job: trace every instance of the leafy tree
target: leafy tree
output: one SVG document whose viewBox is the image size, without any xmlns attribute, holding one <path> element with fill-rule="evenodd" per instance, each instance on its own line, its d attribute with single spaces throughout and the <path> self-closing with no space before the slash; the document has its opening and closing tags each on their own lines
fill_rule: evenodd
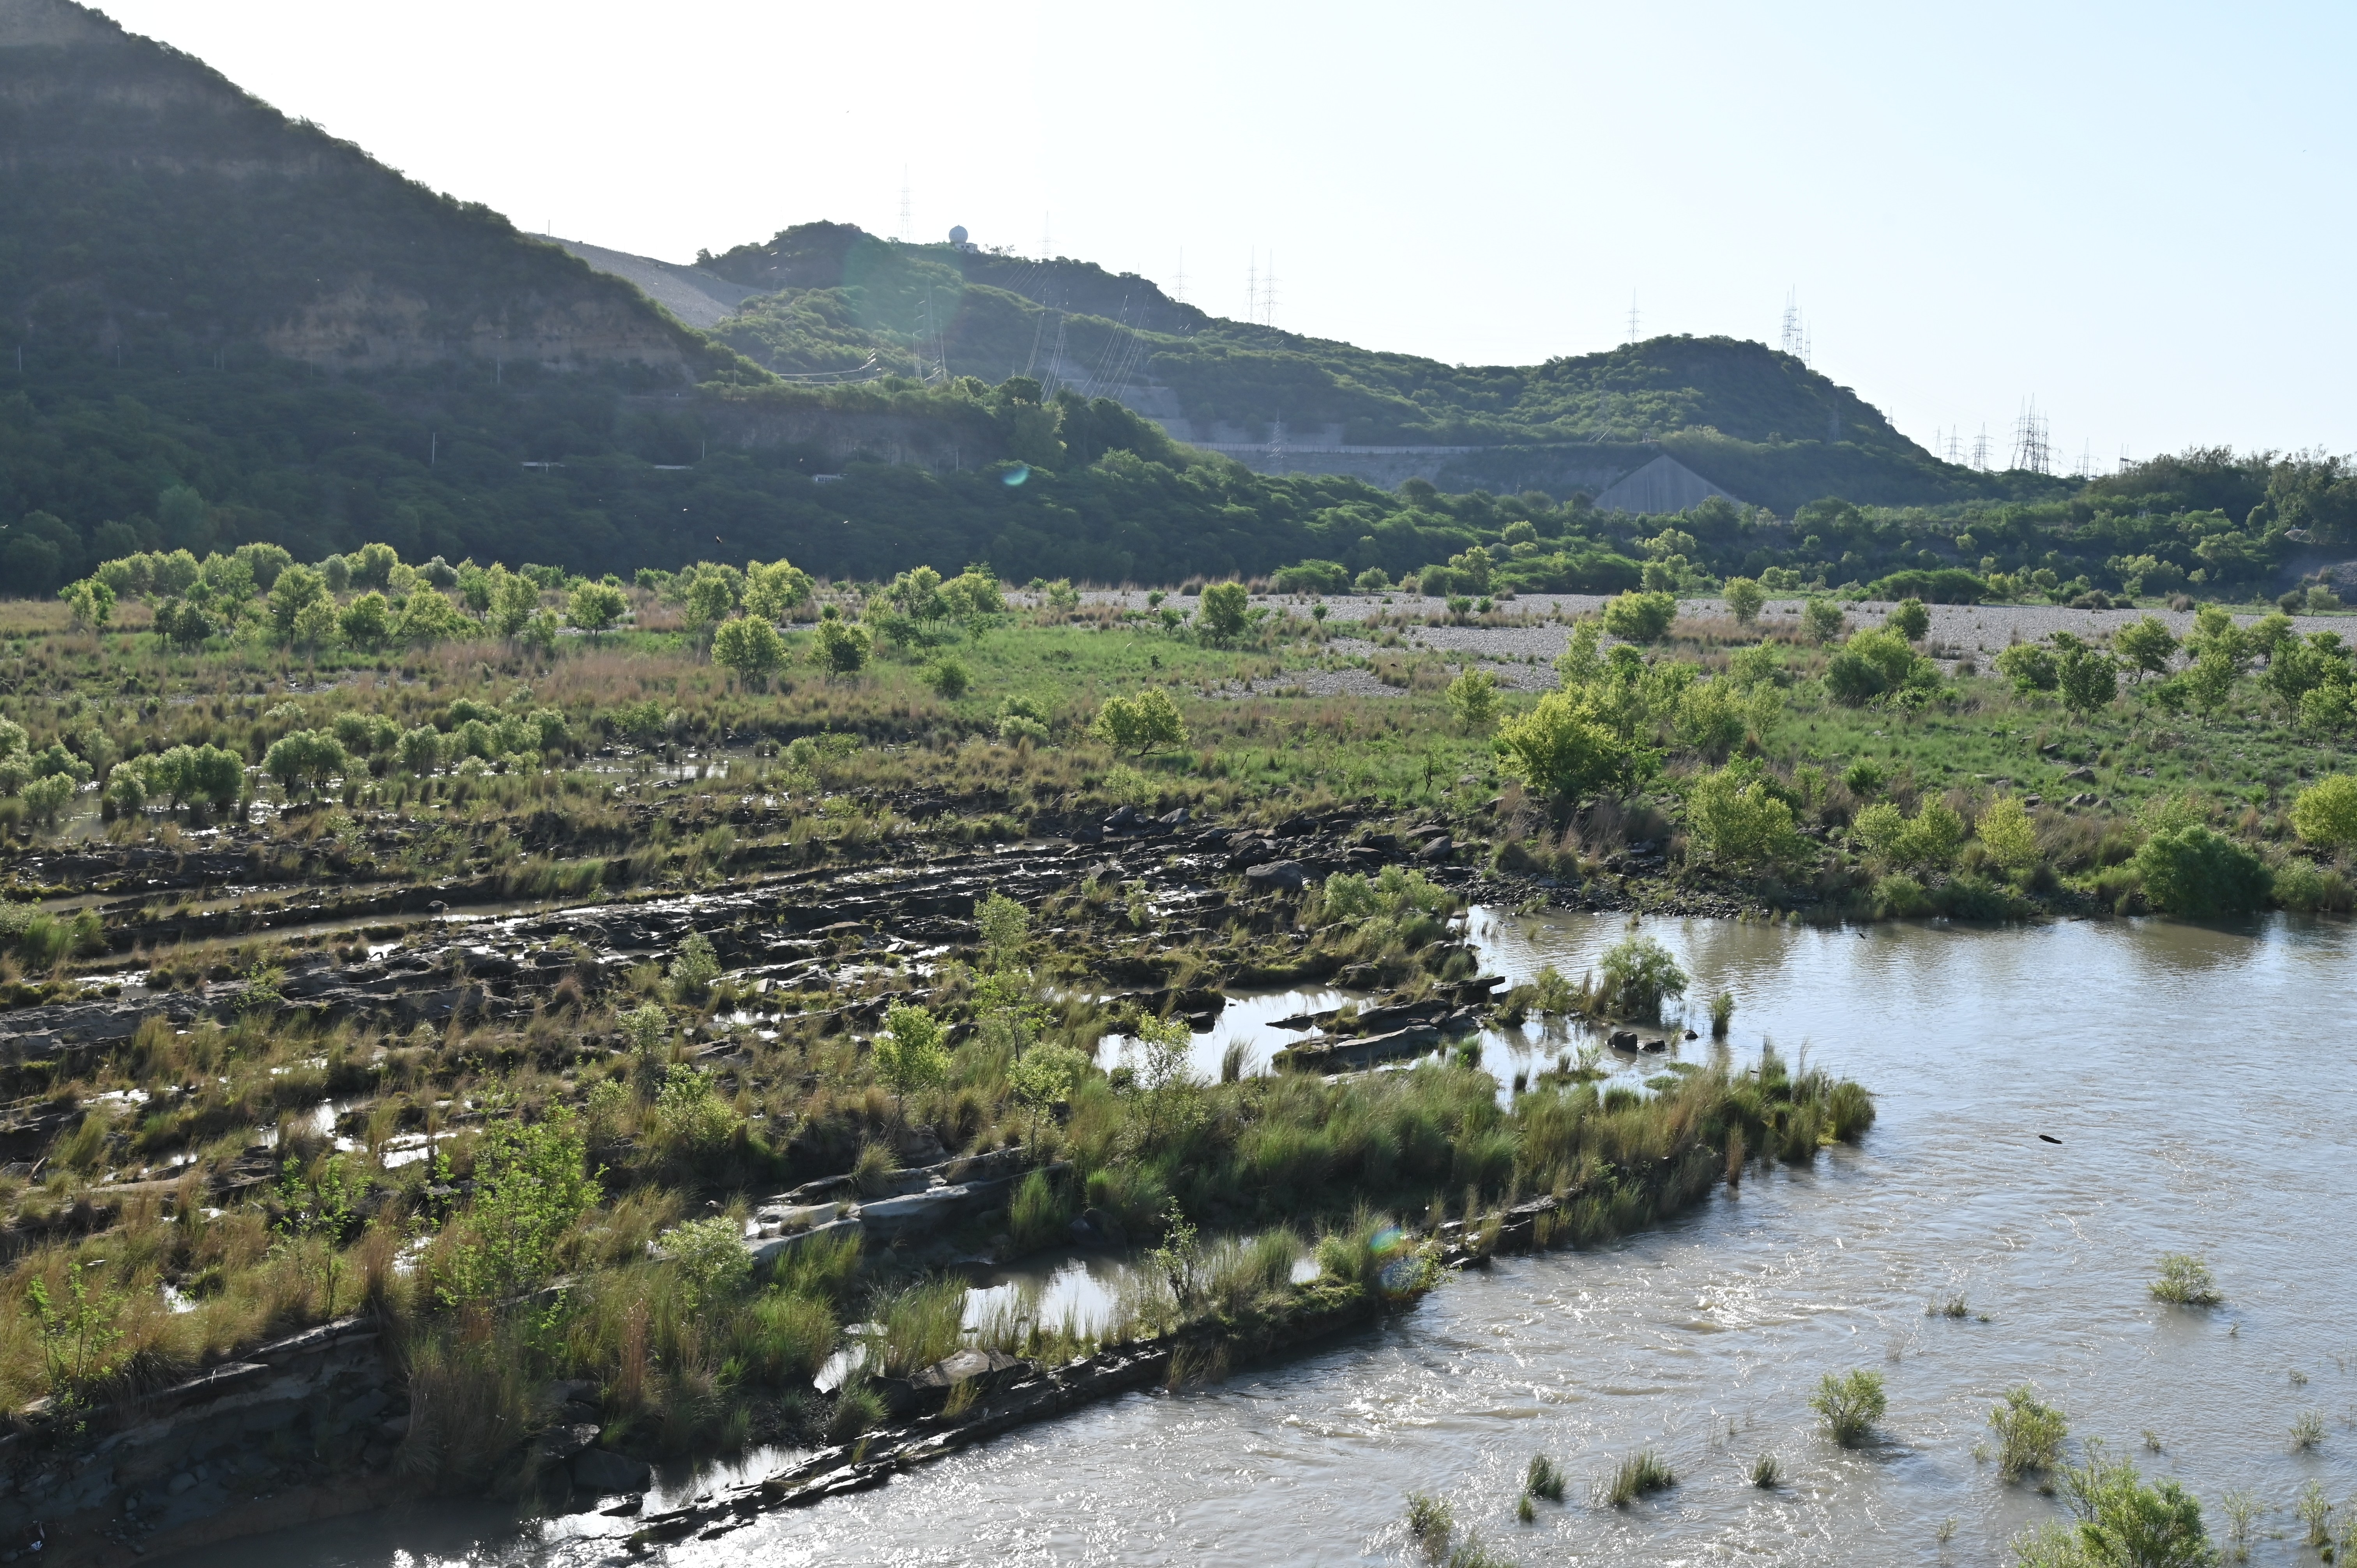
<svg viewBox="0 0 2357 1568">
<path fill-rule="evenodd" d="M 1673 594 L 1666 592 L 1630 592 L 1620 594 L 1605 605 L 1602 616 L 1603 630 L 1627 642 L 1646 643 L 1656 641 L 1667 632 L 1676 614 L 1677 601 Z"/>
<path fill-rule="evenodd" d="M 466 636 L 474 629 L 474 625 L 447 596 L 428 586 L 418 585 L 410 594 L 392 630 L 400 640 L 415 646 L 428 646 L 444 639 Z"/>
<path fill-rule="evenodd" d="M 431 725 L 421 725 L 405 732 L 399 740 L 397 752 L 398 765 L 402 770 L 420 778 L 429 777 L 436 771 L 443 754 L 443 736 Z"/>
<path fill-rule="evenodd" d="M 713 658 L 716 663 L 731 670 L 751 685 L 765 685 L 769 676 L 783 664 L 787 654 L 784 641 L 770 619 L 753 616 L 739 616 L 722 622 L 713 636 Z"/>
<path fill-rule="evenodd" d="M 329 778 L 345 771 L 349 764 L 342 746 L 330 734 L 301 729 L 281 737 L 269 747 L 263 764 L 264 770 L 292 793 L 298 786 L 316 789 Z"/>
<path fill-rule="evenodd" d="M 366 1179 L 354 1174 L 343 1155 L 330 1155 L 320 1162 L 316 1176 L 306 1180 L 297 1160 L 284 1160 L 278 1197 L 281 1213 L 275 1228 L 294 1250 L 307 1272 L 317 1272 L 322 1283 L 325 1317 L 335 1317 L 340 1260 L 338 1250 L 352 1224 L 357 1205 L 366 1191 Z"/>
<path fill-rule="evenodd" d="M 1748 627 L 1755 623 L 1767 600 L 1766 592 L 1757 581 L 1749 577 L 1727 578 L 1721 590 L 1726 603 L 1738 625 Z"/>
<path fill-rule="evenodd" d="M 2105 1462 L 2099 1444 L 2090 1439 L 2087 1464 L 2064 1469 L 2058 1479 L 2074 1519 L 2069 1527 L 2049 1523 L 2012 1542 L 2019 1568 L 2207 1568 L 2218 1560 L 2201 1520 L 2199 1500 L 2170 1478 L 2147 1484 L 2130 1462 Z"/>
<path fill-rule="evenodd" d="M 1249 617 L 1249 596 L 1242 582 L 1228 582 L 1207 585 L 1201 593 L 1198 621 L 1207 636 L 1218 643 L 1234 639 L 1244 628 Z"/>
<path fill-rule="evenodd" d="M 70 618 L 76 626 L 93 630 L 106 624 L 111 618 L 116 601 L 115 590 L 105 582 L 86 578 L 69 585 L 60 591 L 60 597 L 68 606 Z"/>
<path fill-rule="evenodd" d="M 1804 606 L 1801 629 L 1805 639 L 1820 646 L 1831 643 L 1846 628 L 1846 618 L 1839 603 L 1824 598 L 1813 598 Z"/>
<path fill-rule="evenodd" d="M 1686 800 L 1689 851 L 1695 858 L 1738 868 L 1771 867 L 1793 864 L 1809 853 L 1809 842 L 1797 831 L 1791 805 L 1756 770 L 1728 767 L 1701 777 L 1690 787 Z"/>
<path fill-rule="evenodd" d="M 962 660 L 953 657 L 944 656 L 927 664 L 920 674 L 928 687 L 944 699 L 953 701 L 964 694 L 971 685 L 971 673 Z"/>
<path fill-rule="evenodd" d="M 371 590 L 356 596 L 339 615 L 339 628 L 346 640 L 358 649 L 373 649 L 382 645 L 390 635 L 393 628 L 393 616 L 388 600 L 382 593 Z"/>
<path fill-rule="evenodd" d="M 1898 866 L 1927 871 L 1945 869 L 1953 860 L 1964 841 L 1965 829 L 1960 815 L 1941 800 L 1923 800 L 1913 819 L 1908 819 L 1897 805 L 1885 801 L 1869 806 L 1853 820 L 1851 836 L 1874 855 Z"/>
<path fill-rule="evenodd" d="M 617 624 L 628 609 L 628 597 L 620 588 L 600 582 L 583 582 L 573 589 L 567 600 L 567 621 L 574 627 L 593 636 L 604 633 Z"/>
<path fill-rule="evenodd" d="M 1974 831 L 1992 859 L 2007 871 L 2018 875 L 2038 863 L 2040 852 L 2036 825 L 2018 796 L 2002 794 L 1978 816 Z"/>
<path fill-rule="evenodd" d="M 865 668 L 872 644 L 871 635 L 866 628 L 847 622 L 830 612 L 819 621 L 813 648 L 813 658 L 832 675 L 854 676 Z"/>
<path fill-rule="evenodd" d="M 1846 1448 L 1860 1444 L 1887 1412 L 1887 1397 L 1881 1375 L 1860 1368 L 1841 1376 L 1824 1374 L 1817 1391 L 1810 1400 L 1810 1407 L 1822 1416 L 1834 1441 Z"/>
<path fill-rule="evenodd" d="M 2052 692 L 2060 685 L 2059 669 L 2051 652 L 2037 643 L 2015 643 L 2000 651 L 1995 660 L 1996 668 L 2009 680 L 2018 693 Z"/>
<path fill-rule="evenodd" d="M 1493 743 L 1502 768 L 1533 789 L 1566 801 L 1576 800 L 1623 778 L 1631 768 L 1634 752 L 1600 709 L 1596 695 L 1588 690 L 1564 690 L 1546 693 L 1530 711 L 1503 720 Z"/>
<path fill-rule="evenodd" d="M 701 639 L 714 636 L 716 629 L 737 609 L 737 593 L 729 577 L 717 570 L 697 574 L 689 585 L 685 596 L 686 622 L 691 631 Z"/>
<path fill-rule="evenodd" d="M 2193 918 L 2228 917 L 2256 909 L 2267 900 L 2272 882 L 2265 865 L 2256 854 L 2203 825 L 2193 824 L 2149 835 L 2132 861 L 2147 899 L 2158 909 Z"/>
<path fill-rule="evenodd" d="M 1920 598 L 1909 597 L 1900 601 L 1885 619 L 1885 627 L 1910 642 L 1921 641 L 1929 632 L 1931 621 L 1928 610 Z"/>
<path fill-rule="evenodd" d="M 1488 670 L 1469 665 L 1447 688 L 1445 695 L 1452 713 L 1467 729 L 1477 732 L 1486 731 L 1495 721 L 1500 706 L 1499 688 L 1495 675 Z"/>
<path fill-rule="evenodd" d="M 487 625 L 502 638 L 518 639 L 539 607 L 540 589 L 530 578 L 510 573 L 504 565 L 496 564 L 483 575 L 481 595 Z"/>
<path fill-rule="evenodd" d="M 382 591 L 391 587 L 393 569 L 401 564 L 399 554 L 390 544 L 371 542 L 350 555 L 350 582 L 359 589 Z"/>
<path fill-rule="evenodd" d="M 335 639 L 340 633 L 339 618 L 332 599 L 323 596 L 304 605 L 296 614 L 288 632 L 288 640 L 298 649 L 313 650 Z M 183 610 L 183 620 L 191 612 Z"/>
<path fill-rule="evenodd" d="M 903 1103 L 908 1095 L 936 1085 L 946 1078 L 950 1059 L 942 1026 L 928 1009 L 907 1004 L 895 1004 L 888 1011 L 885 1032 L 876 1036 L 872 1047 L 877 1074 Z"/>
<path fill-rule="evenodd" d="M 2113 648 L 2130 668 L 2157 676 L 2166 676 L 2179 646 L 2178 639 L 2158 618 L 2147 615 L 2114 634 Z"/>
<path fill-rule="evenodd" d="M 312 567 L 295 565 L 279 572 L 269 590 L 265 607 L 279 639 L 291 641 L 296 639 L 298 618 L 308 606 L 331 601 L 325 578 Z"/>
<path fill-rule="evenodd" d="M 2301 792 L 2291 806 L 2290 817 L 2294 829 L 2305 842 L 2325 848 L 2342 849 L 2357 845 L 2357 776 L 2336 774 L 2326 777 Z"/>
<path fill-rule="evenodd" d="M 1189 735 L 1175 702 L 1163 688 L 1147 686 L 1130 698 L 1114 697 L 1104 701 L 1092 726 L 1092 733 L 1120 752 L 1142 756 L 1150 751 L 1174 748 L 1185 744 Z"/>
<path fill-rule="evenodd" d="M 782 558 L 771 563 L 748 562 L 745 571 L 744 607 L 747 613 L 773 622 L 782 620 L 795 608 L 811 600 L 815 585 L 812 576 Z"/>
<path fill-rule="evenodd" d="M 473 1200 L 465 1219 L 465 1239 L 437 1292 L 448 1305 L 487 1302 L 535 1286 L 553 1271 L 557 1243 L 579 1215 L 595 1206 L 601 1197 L 599 1182 L 587 1167 L 585 1143 L 571 1110 L 558 1106 L 538 1123 L 528 1123 L 509 1105 L 503 1114 L 488 1115 L 475 1152 Z"/>
<path fill-rule="evenodd" d="M 2116 662 L 2112 657 L 2066 631 L 2057 631 L 2051 636 L 2058 651 L 2056 665 L 2058 691 L 2067 710 L 2083 716 L 2112 703 L 2116 694 Z"/>
<path fill-rule="evenodd" d="M 1862 628 L 1852 634 L 1846 645 L 1829 660 L 1825 680 L 1828 695 L 1844 705 L 1859 706 L 1878 697 L 1912 693 L 1914 700 L 1937 689 L 1939 679 L 1936 663 L 1916 653 L 1902 636 L 1888 628 Z"/>
<path fill-rule="evenodd" d="M 1032 1136 L 1036 1143 L 1039 1117 L 1067 1098 L 1086 1064 L 1086 1058 L 1067 1047 L 1044 1043 L 1032 1046 L 1018 1056 L 1007 1074 L 1008 1087 L 1018 1103 L 1032 1111 Z"/>
<path fill-rule="evenodd" d="M 1614 999 L 1613 1004 L 1626 1015 L 1647 1021 L 1658 1020 L 1663 1001 L 1684 994 L 1689 978 L 1665 948 L 1650 937 L 1631 934 L 1607 950 L 1598 961 L 1599 975 Z"/>
<path fill-rule="evenodd" d="M 55 828 L 60 815 L 76 792 L 76 783 L 70 776 L 63 774 L 50 774 L 32 779 L 21 788 L 20 797 L 30 814 L 45 828 Z"/>
</svg>

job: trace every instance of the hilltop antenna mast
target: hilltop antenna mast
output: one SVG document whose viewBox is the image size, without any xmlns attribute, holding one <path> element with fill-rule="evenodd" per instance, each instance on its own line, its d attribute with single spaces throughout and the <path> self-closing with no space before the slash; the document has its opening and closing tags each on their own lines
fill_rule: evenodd
<svg viewBox="0 0 2357 1568">
<path fill-rule="evenodd" d="M 908 166 L 904 164 L 903 178 L 900 187 L 899 218 L 899 237 L 903 243 L 910 242 L 913 239 L 911 214 L 910 188 Z"/>
<path fill-rule="evenodd" d="M 1632 346 L 1638 341 L 1640 316 L 1638 306 L 1636 291 L 1632 290 L 1631 300 L 1628 319 L 1628 343 Z"/>
<path fill-rule="evenodd" d="M 1173 302 L 1183 304 L 1185 300 L 1186 274 L 1183 245 L 1178 250 L 1178 264 L 1173 290 Z"/>
</svg>

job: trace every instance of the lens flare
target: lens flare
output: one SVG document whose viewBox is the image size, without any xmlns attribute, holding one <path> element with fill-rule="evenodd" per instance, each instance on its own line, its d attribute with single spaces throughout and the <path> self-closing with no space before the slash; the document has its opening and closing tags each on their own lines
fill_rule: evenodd
<svg viewBox="0 0 2357 1568">
<path fill-rule="evenodd" d="M 1031 471 L 1027 465 L 1018 463 L 1003 474 L 1001 482 L 1009 487 L 1017 487 L 1026 482 Z"/>
</svg>

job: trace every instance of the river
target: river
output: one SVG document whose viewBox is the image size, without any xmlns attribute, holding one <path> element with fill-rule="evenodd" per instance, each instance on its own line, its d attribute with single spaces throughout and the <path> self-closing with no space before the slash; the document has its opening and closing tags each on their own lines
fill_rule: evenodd
<svg viewBox="0 0 2357 1568">
<path fill-rule="evenodd" d="M 1599 1251 L 1518 1257 L 1461 1276 L 1383 1328 L 1185 1395 L 1136 1395 L 947 1459 L 872 1492 L 666 1551 L 678 1568 L 815 1564 L 1314 1563 L 1411 1561 L 1402 1500 L 1412 1490 L 1439 1495 L 1502 1556 L 1524 1563 L 1985 1563 L 2060 1505 L 1975 1456 L 1991 1404 L 2023 1380 L 2069 1413 L 2073 1442 L 2090 1435 L 2198 1494 L 2215 1532 L 2222 1493 L 2243 1487 L 2263 1501 L 2255 1563 L 2313 1562 L 2289 1509 L 2303 1484 L 2319 1480 L 2341 1512 L 2357 1504 L 2357 1253 L 2345 1229 L 2357 1207 L 2356 940 L 2349 925 L 2280 918 L 2233 932 L 2130 920 L 1985 930 L 1902 924 L 1832 932 L 1756 923 L 1647 921 L 1694 976 L 1693 1006 L 1722 986 L 1738 998 L 1731 1048 L 1740 1063 L 1763 1041 L 1868 1084 L 1881 1113 L 1861 1148 L 1831 1150 L 1812 1171 L 1763 1171 L 1663 1229 Z M 589 1516 L 517 1526 L 476 1510 L 422 1506 L 244 1542 L 203 1555 L 209 1568 L 422 1568 L 443 1562 L 563 1568 L 619 1561 L 625 1522 Z M 1576 977 L 1624 928 L 1609 917 L 1517 918 L 1477 909 L 1472 925 L 1494 972 L 1520 979 L 1552 961 Z M 1884 1374 L 1890 1403 L 1878 1442 L 1843 1451 L 1820 1437 L 1805 1402 L 1821 1373 L 1861 1367 Z M 1669 1461 L 1676 1487 L 1618 1511 L 1587 1501 L 1588 1478 L 1645 1446 Z M 2164 1306 L 2146 1294 L 2157 1257 L 2178 1251 L 2206 1257 L 2228 1298 L 2211 1311 Z M 1523 1466 L 1543 1451 L 1570 1472 L 1572 1491 L 1526 1526 L 1512 1518 Z M 777 1467 L 777 1454 L 674 1481 L 673 1497 Z M 2304 1411 L 2323 1414 L 2322 1445 L 2295 1453 L 2290 1426 Z M 1780 1455 L 1787 1484 L 1764 1492 L 1747 1475 L 1760 1452 Z M 1517 1040 L 1491 1036 L 1486 1064 L 1510 1075 Z M 1966 1316 L 1929 1316 L 1927 1305 L 1960 1293 Z"/>
</svg>

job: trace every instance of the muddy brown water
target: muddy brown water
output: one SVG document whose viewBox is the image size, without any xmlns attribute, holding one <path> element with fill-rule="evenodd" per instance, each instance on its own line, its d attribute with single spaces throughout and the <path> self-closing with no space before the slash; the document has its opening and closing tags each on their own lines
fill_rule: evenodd
<svg viewBox="0 0 2357 1568">
<path fill-rule="evenodd" d="M 1762 1038 L 1873 1087 L 1881 1116 L 1861 1148 L 1831 1151 L 1812 1171 L 1761 1173 L 1660 1230 L 1600 1250 L 1517 1258 L 1459 1278 L 1383 1328 L 1191 1393 L 1135 1395 L 952 1457 L 871 1492 L 663 1552 L 678 1565 L 1415 1562 L 1400 1521 L 1406 1492 L 1431 1491 L 1511 1561 L 1535 1563 L 1984 1563 L 2061 1506 L 1975 1457 L 1991 1404 L 2023 1380 L 2069 1412 L 2073 1442 L 2093 1435 L 2198 1494 L 2215 1530 L 2221 1494 L 2245 1487 L 2264 1503 L 2253 1562 L 2309 1562 L 2290 1505 L 2310 1478 L 2343 1510 L 2357 1503 L 2357 1263 L 2348 1217 L 2357 1209 L 2356 938 L 2348 925 L 2279 918 L 2236 931 L 2131 921 L 1991 930 L 1909 925 L 1834 932 L 1717 922 L 1648 922 L 1695 977 L 1695 1002 L 1723 986 L 1739 998 L 1732 1052 L 1754 1058 Z M 484 1510 L 421 1506 L 244 1542 L 205 1556 L 208 1565 L 419 1568 L 444 1562 L 568 1568 L 624 1561 L 623 1522 L 587 1515 L 519 1524 Z M 1519 978 L 1550 961 L 1576 975 L 1623 929 L 1613 918 L 1515 918 L 1477 910 L 1474 926 L 1495 967 Z M 1846 1452 L 1819 1436 L 1805 1402 L 1821 1373 L 1862 1367 L 1885 1375 L 1890 1411 L 1876 1443 Z M 2157 1257 L 2179 1250 L 2206 1256 L 2229 1299 L 2212 1311 L 2168 1307 L 2146 1294 Z M 1588 1478 L 1646 1446 L 1669 1461 L 1678 1485 L 1625 1510 L 1589 1503 Z M 1525 1527 L 1512 1513 L 1524 1465 L 1544 1451 L 1567 1468 L 1573 1491 Z M 786 1455 L 765 1452 L 725 1468 L 668 1477 L 669 1499 L 770 1471 Z M 2322 1446 L 2295 1453 L 2289 1428 L 2308 1410 L 2324 1416 Z M 1760 1491 L 1746 1473 L 1762 1451 L 1781 1456 L 1787 1484 Z M 1927 1316 L 1928 1304 L 1961 1292 L 1971 1315 Z M 1491 1069 L 1512 1071 L 1512 1041 L 1491 1036 Z"/>
</svg>

